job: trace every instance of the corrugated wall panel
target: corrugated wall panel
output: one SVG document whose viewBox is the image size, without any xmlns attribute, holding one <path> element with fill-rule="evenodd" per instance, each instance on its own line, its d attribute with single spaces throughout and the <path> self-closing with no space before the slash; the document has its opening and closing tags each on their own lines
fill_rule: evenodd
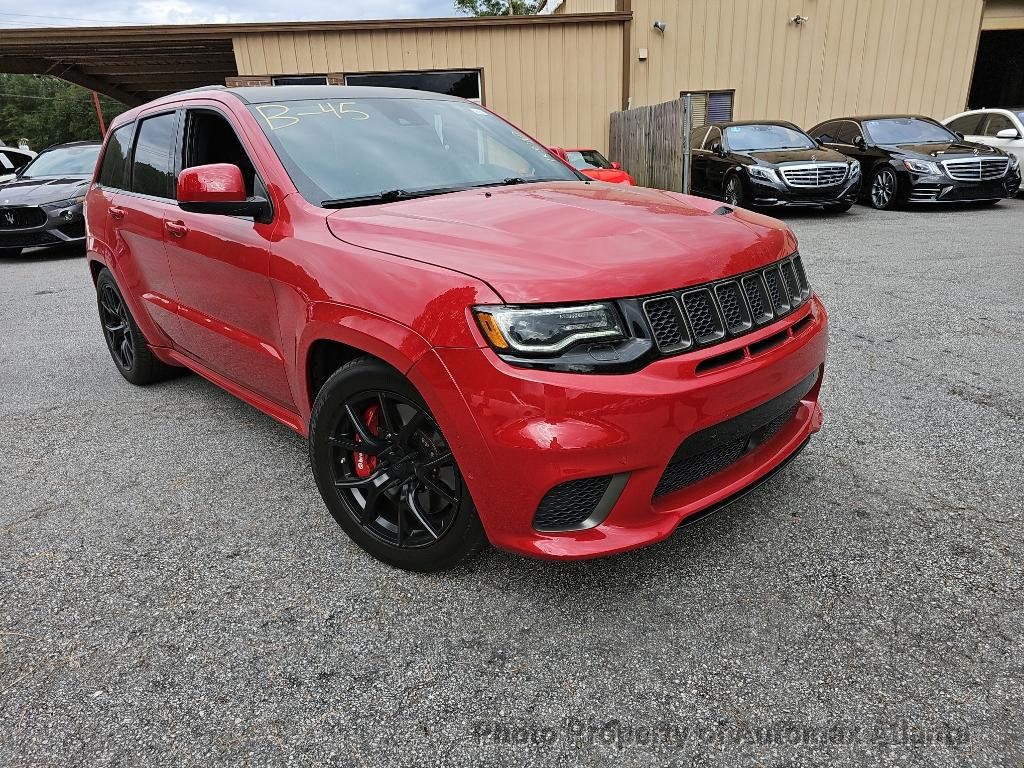
<svg viewBox="0 0 1024 768">
<path fill-rule="evenodd" d="M 319 74 L 448 69 L 482 69 L 485 104 L 549 145 L 590 146 L 607 151 L 609 114 L 621 107 L 622 83 L 622 26 L 617 21 L 534 25 L 320 32 L 256 33 L 237 35 L 234 40 L 239 75 Z"/>
<path fill-rule="evenodd" d="M 735 118 L 784 118 L 808 126 L 833 115 L 865 112 L 918 111 L 941 118 L 963 108 L 966 103 L 984 0 L 653 0 L 633 0 L 630 90 L 633 106 L 657 103 L 676 98 L 681 90 L 736 89 Z M 990 0 L 985 19 L 1008 18 L 1024 6 L 1022 0 Z M 655 19 L 669 24 L 664 35 L 651 29 Z M 648 61 L 638 61 L 638 48 L 648 48 Z M 809 19 L 799 26 L 790 20 L 798 14 Z"/>
</svg>

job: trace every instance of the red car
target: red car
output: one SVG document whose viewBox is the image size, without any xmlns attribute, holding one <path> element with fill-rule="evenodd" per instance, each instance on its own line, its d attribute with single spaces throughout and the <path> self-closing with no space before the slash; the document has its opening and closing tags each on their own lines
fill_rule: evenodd
<svg viewBox="0 0 1024 768">
<path fill-rule="evenodd" d="M 623 170 L 620 163 L 608 161 L 597 149 L 571 149 L 551 148 L 555 153 L 567 163 L 588 177 L 601 181 L 617 184 L 636 185 L 635 179 L 627 172 Z"/>
<path fill-rule="evenodd" d="M 429 93 L 383 89 L 297 86 L 186 91 L 131 110 L 115 119 L 87 197 L 88 252 L 102 326 L 115 366 L 130 383 L 148 384 L 188 367 L 308 438 L 313 473 L 329 512 L 356 542 L 376 557 L 405 569 L 432 570 L 451 564 L 484 543 L 538 557 L 585 559 L 662 540 L 680 524 L 737 498 L 792 458 L 821 424 L 818 396 L 826 353 L 826 310 L 809 288 L 795 238 L 785 225 L 763 216 L 675 193 L 592 184 L 509 124 L 474 103 Z"/>
</svg>

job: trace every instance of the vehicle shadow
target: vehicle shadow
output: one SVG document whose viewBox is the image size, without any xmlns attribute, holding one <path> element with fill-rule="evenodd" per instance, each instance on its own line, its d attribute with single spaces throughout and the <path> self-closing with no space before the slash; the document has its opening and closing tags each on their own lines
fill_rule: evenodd
<svg viewBox="0 0 1024 768">
<path fill-rule="evenodd" d="M 6 254 L 0 249 L 0 263 L 28 263 L 46 261 L 59 261 L 84 258 L 86 254 L 84 246 L 76 246 L 74 247 L 37 248 L 28 248 L 16 255 Z"/>
</svg>

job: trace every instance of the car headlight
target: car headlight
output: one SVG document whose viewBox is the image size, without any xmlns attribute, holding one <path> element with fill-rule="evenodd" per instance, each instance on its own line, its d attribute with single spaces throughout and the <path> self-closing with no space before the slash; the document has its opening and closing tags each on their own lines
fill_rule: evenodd
<svg viewBox="0 0 1024 768">
<path fill-rule="evenodd" d="M 624 339 L 626 335 L 613 304 L 601 302 L 575 306 L 545 307 L 480 306 L 474 308 L 474 314 L 484 336 L 496 351 L 529 356 L 554 355 L 581 341 L 615 341 Z"/>
<path fill-rule="evenodd" d="M 849 164 L 849 176 L 851 179 L 855 178 L 859 176 L 861 172 L 860 163 L 856 161 Z"/>
<path fill-rule="evenodd" d="M 780 180 L 775 170 L 767 167 L 754 165 L 747 168 L 752 177 L 761 179 L 778 184 Z"/>
<path fill-rule="evenodd" d="M 903 163 L 907 170 L 918 174 L 941 175 L 942 172 L 938 164 L 934 162 L 921 160 L 904 160 Z"/>
<path fill-rule="evenodd" d="M 1013 171 L 1018 169 L 1020 164 L 1017 156 L 1012 154 L 1009 157 L 1009 170 Z"/>
</svg>

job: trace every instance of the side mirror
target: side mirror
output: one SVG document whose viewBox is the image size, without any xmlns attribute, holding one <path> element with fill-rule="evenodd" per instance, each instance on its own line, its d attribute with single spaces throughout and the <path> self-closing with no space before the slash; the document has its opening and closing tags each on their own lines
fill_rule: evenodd
<svg viewBox="0 0 1024 768">
<path fill-rule="evenodd" d="M 715 154 L 721 157 L 725 157 L 726 153 L 723 146 L 719 141 L 715 141 L 711 146 L 711 151 Z"/>
<path fill-rule="evenodd" d="M 966 140 L 965 139 L 965 134 L 959 131 L 954 131 L 954 134 L 962 141 Z"/>
<path fill-rule="evenodd" d="M 612 169 L 619 170 L 623 169 L 622 168 L 621 163 L 620 163 L 616 161 L 612 161 L 611 164 Z"/>
<path fill-rule="evenodd" d="M 1003 139 L 1013 140 L 1021 138 L 1020 132 L 1014 128 L 1002 129 L 996 133 L 996 138 Z"/>
<path fill-rule="evenodd" d="M 223 163 L 197 166 L 183 170 L 178 176 L 176 196 L 180 208 L 186 212 L 238 216 L 251 216 L 258 220 L 265 220 L 270 212 L 269 201 L 261 197 L 248 197 L 240 168 L 236 165 Z"/>
<path fill-rule="evenodd" d="M 568 163 L 568 158 L 566 152 L 562 148 L 558 147 L 548 147 L 548 151 L 557 157 L 564 162 Z"/>
<path fill-rule="evenodd" d="M 853 145 L 859 149 L 863 149 L 867 146 L 863 136 L 859 135 L 853 139 Z"/>
</svg>

